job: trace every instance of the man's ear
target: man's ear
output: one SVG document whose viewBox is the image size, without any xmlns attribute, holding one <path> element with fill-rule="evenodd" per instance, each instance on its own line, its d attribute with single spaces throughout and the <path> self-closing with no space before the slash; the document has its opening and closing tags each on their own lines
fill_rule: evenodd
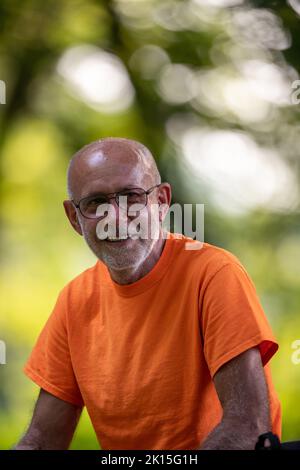
<svg viewBox="0 0 300 470">
<path fill-rule="evenodd" d="M 168 211 L 171 204 L 172 193 L 170 184 L 168 183 L 162 183 L 160 187 L 159 186 L 158 203 L 160 207 L 161 205 L 163 210 L 159 210 L 159 219 L 162 223 L 166 216 Z"/>
<path fill-rule="evenodd" d="M 73 204 L 70 200 L 64 200 L 63 203 L 64 208 L 67 218 L 68 216 L 69 221 L 76 232 L 80 235 L 82 235 L 82 232 L 80 224 L 78 218 L 77 214 L 76 209 Z"/>
<path fill-rule="evenodd" d="M 159 188 L 158 201 L 159 204 L 167 204 L 169 207 L 171 204 L 172 192 L 170 184 L 166 182 L 163 183 L 162 182 Z"/>
</svg>

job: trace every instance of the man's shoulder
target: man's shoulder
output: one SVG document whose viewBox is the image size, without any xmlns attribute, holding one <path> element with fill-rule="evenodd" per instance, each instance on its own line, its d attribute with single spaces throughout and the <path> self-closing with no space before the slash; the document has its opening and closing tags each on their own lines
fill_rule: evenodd
<svg viewBox="0 0 300 470">
<path fill-rule="evenodd" d="M 223 266 L 228 265 L 238 266 L 244 269 L 240 259 L 228 249 L 206 242 L 200 242 L 189 237 L 179 234 L 174 234 L 173 239 L 173 243 L 177 246 L 176 253 L 178 259 L 180 259 L 187 269 L 185 269 L 198 272 L 201 271 L 206 277 L 210 277 L 217 273 Z"/>
</svg>

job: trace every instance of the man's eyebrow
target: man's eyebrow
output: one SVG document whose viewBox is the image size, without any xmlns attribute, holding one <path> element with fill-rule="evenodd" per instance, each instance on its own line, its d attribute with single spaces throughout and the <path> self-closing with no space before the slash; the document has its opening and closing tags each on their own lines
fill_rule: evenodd
<svg viewBox="0 0 300 470">
<path fill-rule="evenodd" d="M 88 194 L 84 196 L 81 197 L 81 199 L 89 197 L 92 197 L 102 195 L 113 194 L 114 192 L 113 192 L 105 193 L 97 191 L 93 191 Z M 129 185 L 125 187 L 116 191 L 115 192 L 120 192 L 124 191 L 128 189 L 140 188 L 140 186 L 136 185 Z"/>
</svg>

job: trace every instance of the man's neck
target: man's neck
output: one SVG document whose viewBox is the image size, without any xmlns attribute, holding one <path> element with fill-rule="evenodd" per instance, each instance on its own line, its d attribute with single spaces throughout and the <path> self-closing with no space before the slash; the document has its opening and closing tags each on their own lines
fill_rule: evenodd
<svg viewBox="0 0 300 470">
<path fill-rule="evenodd" d="M 122 270 L 113 270 L 108 268 L 111 277 L 116 283 L 124 285 L 133 283 L 137 281 L 143 277 L 152 270 L 155 265 L 159 259 L 161 255 L 165 245 L 166 240 L 161 236 L 155 243 L 151 251 L 148 256 L 141 265 L 137 268 L 135 267 Z"/>
</svg>

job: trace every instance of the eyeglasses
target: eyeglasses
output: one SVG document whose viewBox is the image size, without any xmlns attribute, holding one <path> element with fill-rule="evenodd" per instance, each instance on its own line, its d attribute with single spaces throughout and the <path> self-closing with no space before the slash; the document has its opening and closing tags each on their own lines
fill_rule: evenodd
<svg viewBox="0 0 300 470">
<path fill-rule="evenodd" d="M 93 196 L 89 196 L 82 199 L 77 203 L 73 200 L 71 201 L 77 209 L 78 208 L 83 217 L 90 219 L 95 219 L 100 217 L 97 211 L 99 206 L 106 204 L 112 199 L 115 199 L 116 203 L 120 208 L 119 201 L 120 196 L 126 197 L 127 205 L 127 211 L 132 205 L 137 204 L 141 205 L 141 209 L 147 205 L 148 201 L 148 195 L 157 187 L 161 185 L 158 184 L 146 190 L 139 188 L 135 188 L 125 189 L 119 192 L 106 194 L 98 194 Z"/>
</svg>

